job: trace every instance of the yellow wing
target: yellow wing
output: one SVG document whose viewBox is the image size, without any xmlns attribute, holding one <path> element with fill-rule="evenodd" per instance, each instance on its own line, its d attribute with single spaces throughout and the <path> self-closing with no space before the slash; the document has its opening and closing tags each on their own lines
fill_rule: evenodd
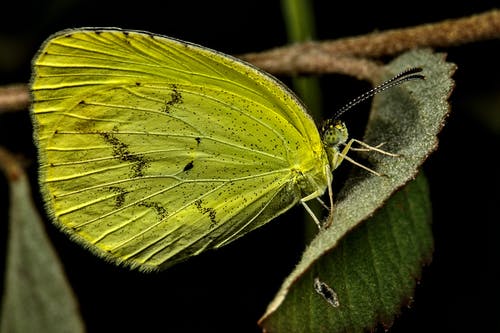
<svg viewBox="0 0 500 333">
<path fill-rule="evenodd" d="M 144 32 L 109 29 L 80 29 L 63 31 L 47 39 L 35 59 L 32 86 L 33 105 L 32 112 L 40 161 L 40 183 L 48 211 L 58 226 L 99 255 L 112 261 L 145 270 L 164 268 L 210 248 L 217 248 L 262 225 L 288 209 L 305 196 L 316 197 L 323 193 L 327 185 L 328 162 L 315 124 L 294 95 L 275 79 L 240 60 L 196 45 Z"/>
</svg>

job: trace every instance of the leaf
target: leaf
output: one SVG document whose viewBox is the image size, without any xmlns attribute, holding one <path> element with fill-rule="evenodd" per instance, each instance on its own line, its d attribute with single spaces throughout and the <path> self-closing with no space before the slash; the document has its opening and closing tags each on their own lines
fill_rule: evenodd
<svg viewBox="0 0 500 333">
<path fill-rule="evenodd" d="M 430 261 L 433 247 L 431 225 L 431 210 L 427 182 L 424 176 L 420 176 L 400 191 L 396 193 L 376 215 L 357 227 L 341 240 L 333 252 L 320 258 L 292 288 L 278 310 L 263 323 L 267 332 L 358 332 L 375 327 L 380 322 L 386 327 L 390 326 L 401 306 L 410 302 L 417 279 L 420 275 L 422 264 Z M 337 294 L 338 306 L 333 307 L 330 301 L 313 292 L 314 278 L 318 278 Z"/>
<path fill-rule="evenodd" d="M 51 245 L 43 227 L 43 223 L 31 199 L 31 191 L 25 174 L 21 173 L 16 179 L 10 182 L 9 236 L 8 241 L 6 272 L 0 327 L 1 332 L 19 333 L 30 332 L 84 332 L 84 325 L 79 313 L 77 303 L 55 252 Z"/>
<path fill-rule="evenodd" d="M 269 305 L 260 322 L 264 327 L 268 327 L 269 318 L 280 306 L 287 296 L 290 290 L 304 278 L 315 262 L 328 252 L 334 249 L 344 235 L 373 214 L 394 192 L 416 176 L 419 167 L 431 152 L 437 148 L 437 135 L 443 126 L 449 111 L 448 98 L 453 87 L 451 76 L 455 69 L 455 65 L 444 62 L 444 54 L 435 54 L 428 50 L 416 50 L 403 54 L 386 67 L 387 78 L 411 67 L 422 67 L 426 79 L 422 81 L 409 82 L 376 96 L 373 105 L 364 140 L 370 144 L 386 143 L 383 149 L 402 155 L 396 158 L 372 153 L 366 156 L 374 169 L 388 176 L 380 177 L 361 172 L 350 177 L 337 197 L 332 226 L 318 234 L 308 246 L 295 270 L 286 278 L 274 299 Z"/>
</svg>

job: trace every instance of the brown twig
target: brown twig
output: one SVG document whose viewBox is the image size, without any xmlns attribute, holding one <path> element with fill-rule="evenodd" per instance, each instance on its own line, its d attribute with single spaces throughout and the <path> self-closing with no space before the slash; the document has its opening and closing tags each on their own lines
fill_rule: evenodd
<svg viewBox="0 0 500 333">
<path fill-rule="evenodd" d="M 27 84 L 12 84 L 0 88 L 0 113 L 4 112 L 25 110 L 29 107 L 30 99 L 28 88 Z"/>
<path fill-rule="evenodd" d="M 377 77 L 381 69 L 381 64 L 373 60 L 341 55 L 336 55 L 325 51 L 320 48 L 313 48 L 298 56 L 293 53 L 284 52 L 283 57 L 279 58 L 269 57 L 256 58 L 250 59 L 244 56 L 242 58 L 271 73 L 276 74 L 294 75 L 300 73 L 314 74 L 331 73 L 349 75 L 361 80 L 371 80 Z M 315 43 L 308 42 L 300 45 L 306 47 Z"/>
<path fill-rule="evenodd" d="M 337 54 L 348 54 L 353 56 L 378 57 L 397 54 L 410 49 L 425 47 L 447 47 L 465 44 L 475 41 L 492 39 L 500 37 L 500 10 L 493 10 L 483 13 L 464 18 L 446 20 L 441 22 L 421 25 L 409 28 L 390 30 L 384 32 L 368 34 L 369 35 L 347 38 L 336 41 L 324 43 L 322 47 L 325 51 Z"/>
<path fill-rule="evenodd" d="M 333 41 L 301 43 L 278 48 L 263 52 L 244 54 L 241 58 L 252 63 L 257 66 L 273 73 L 285 74 L 308 73 L 339 73 L 352 75 L 364 79 L 374 79 L 377 71 L 374 63 L 367 65 L 372 60 L 383 56 L 394 55 L 403 51 L 420 47 L 443 47 L 459 45 L 475 41 L 492 39 L 500 37 L 500 10 L 493 10 L 465 18 L 446 20 L 438 23 L 426 24 L 414 27 L 384 31 L 360 36 L 339 39 Z"/>
</svg>

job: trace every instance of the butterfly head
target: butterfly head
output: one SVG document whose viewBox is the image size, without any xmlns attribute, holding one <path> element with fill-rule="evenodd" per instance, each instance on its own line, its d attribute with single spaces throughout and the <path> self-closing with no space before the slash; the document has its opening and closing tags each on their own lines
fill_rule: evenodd
<svg viewBox="0 0 500 333">
<path fill-rule="evenodd" d="M 348 133 L 347 128 L 344 122 L 336 119 L 328 119 L 322 127 L 322 139 L 323 143 L 326 147 L 335 148 L 342 144 L 346 142 L 348 138 Z"/>
</svg>

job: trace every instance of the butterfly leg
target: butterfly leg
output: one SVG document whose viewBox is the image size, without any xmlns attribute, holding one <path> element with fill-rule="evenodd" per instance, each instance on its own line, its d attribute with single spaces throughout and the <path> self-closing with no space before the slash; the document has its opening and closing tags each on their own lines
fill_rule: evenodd
<svg viewBox="0 0 500 333">
<path fill-rule="evenodd" d="M 318 197 L 316 199 L 323 207 L 324 208 L 329 210 L 330 209 L 323 200 Z"/>
<path fill-rule="evenodd" d="M 350 151 L 351 150 L 361 152 L 367 152 L 372 150 L 373 149 L 365 148 L 355 147 L 351 147 Z M 378 148 L 382 147 L 385 143 L 386 142 L 384 142 L 381 143 L 377 145 L 373 147 Z"/>
<path fill-rule="evenodd" d="M 309 206 L 308 206 L 304 200 L 300 200 L 301 203 L 312 218 L 316 224 L 318 228 L 318 229 L 322 230 L 321 223 Z"/>
<path fill-rule="evenodd" d="M 352 144 L 355 142 L 368 148 L 369 146 L 370 150 L 373 150 L 378 152 L 382 152 L 387 154 L 391 154 L 384 151 L 375 147 L 373 147 L 361 141 L 354 139 L 350 139 L 341 152 L 338 152 L 339 158 L 335 162 L 334 169 L 339 166 L 344 159 L 357 166 L 373 174 L 378 176 L 382 176 L 383 175 L 367 167 L 347 156 L 347 152 L 351 149 Z"/>
<path fill-rule="evenodd" d="M 321 228 L 325 229 L 329 227 L 331 225 L 332 221 L 331 216 L 332 218 L 333 212 L 333 207 L 334 209 L 333 202 L 333 192 L 331 188 L 331 186 L 328 187 L 330 203 L 330 207 L 328 207 L 326 203 L 321 199 L 318 197 L 316 197 L 316 199 L 323 207 L 329 211 L 329 213 L 327 221 L 326 221 L 321 224 Z"/>
<path fill-rule="evenodd" d="M 362 141 L 356 139 L 352 139 L 350 140 L 354 142 L 365 148 L 356 148 L 352 147 L 349 149 L 356 151 L 373 151 L 389 156 L 396 157 L 400 156 L 399 154 L 391 153 L 381 149 L 379 148 L 385 144 L 386 143 L 380 143 L 379 145 L 375 146 L 371 146 Z"/>
</svg>

